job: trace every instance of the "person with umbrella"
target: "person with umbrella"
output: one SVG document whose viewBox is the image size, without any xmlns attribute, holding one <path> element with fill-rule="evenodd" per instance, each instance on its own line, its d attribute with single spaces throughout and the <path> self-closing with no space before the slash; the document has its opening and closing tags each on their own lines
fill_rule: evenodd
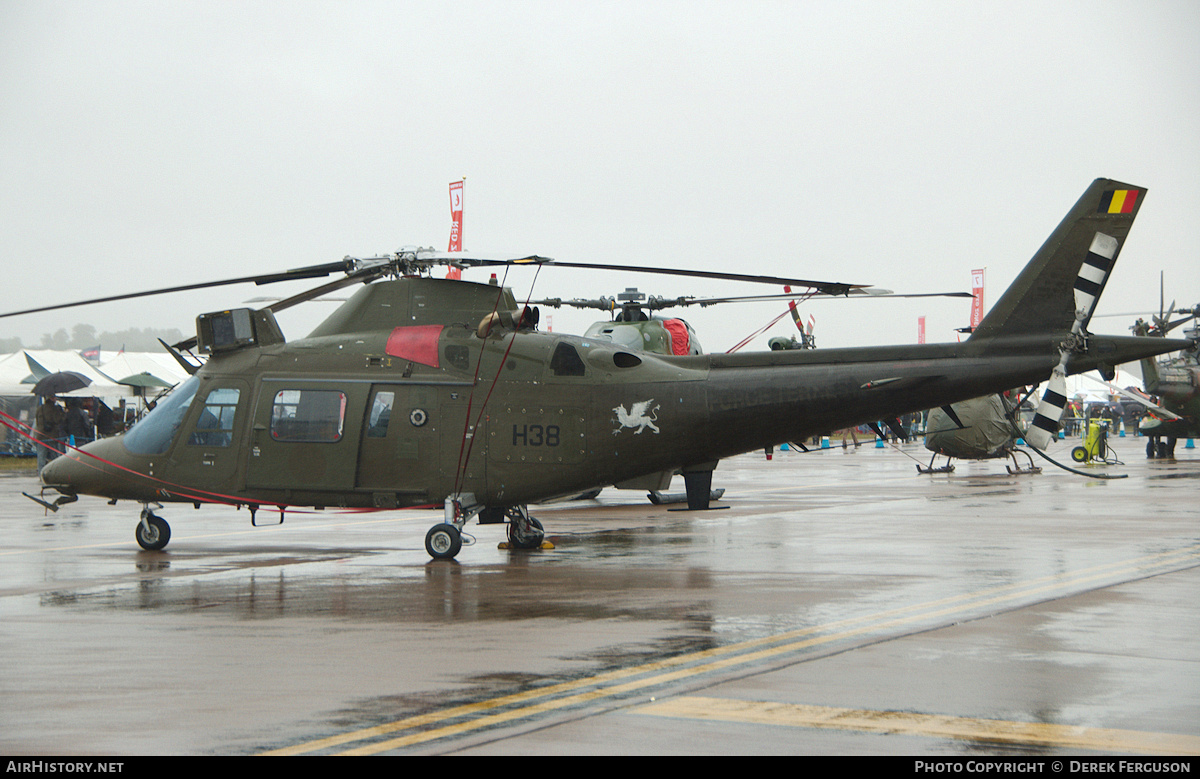
<svg viewBox="0 0 1200 779">
<path fill-rule="evenodd" d="M 66 411 L 58 405 L 56 395 L 80 389 L 91 384 L 91 379 L 76 371 L 60 371 L 42 376 L 34 386 L 32 392 L 43 400 L 37 410 L 35 422 L 35 435 L 39 442 L 37 449 L 39 475 L 46 463 L 55 458 L 61 453 L 66 436 Z"/>
<path fill-rule="evenodd" d="M 71 446 L 79 447 L 93 440 L 94 429 L 89 415 L 82 400 L 78 398 L 70 398 L 66 400 L 67 406 L 65 421 L 65 436 Z"/>
<path fill-rule="evenodd" d="M 37 451 L 38 470 L 39 474 L 47 463 L 59 455 L 65 430 L 66 413 L 62 407 L 58 405 L 56 396 L 52 394 L 46 394 L 37 410 L 35 421 L 35 433 L 38 440 Z"/>
</svg>

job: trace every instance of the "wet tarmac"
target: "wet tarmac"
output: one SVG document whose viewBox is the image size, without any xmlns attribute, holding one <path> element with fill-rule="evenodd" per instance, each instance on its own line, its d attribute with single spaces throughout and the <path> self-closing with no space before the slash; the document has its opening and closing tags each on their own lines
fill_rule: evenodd
<svg viewBox="0 0 1200 779">
<path fill-rule="evenodd" d="M 596 500 L 534 508 L 556 549 L 531 552 L 503 551 L 504 526 L 468 526 L 476 540 L 453 562 L 430 562 L 423 538 L 442 512 L 288 513 L 282 526 L 251 528 L 249 513 L 221 507 L 168 506 L 173 538 L 164 552 L 141 552 L 132 538 L 139 505 L 83 499 L 49 515 L 19 493 L 37 491 L 32 474 L 0 475 L 0 754 L 112 755 L 199 754 L 824 754 L 928 755 L 1200 754 L 1200 504 L 1200 451 L 1178 447 L 1176 461 L 1145 460 L 1140 438 L 1112 441 L 1124 464 L 1082 469 L 1126 478 L 1098 481 L 1046 466 L 1040 475 L 1011 476 L 1001 461 L 960 463 L 951 475 L 918 475 L 914 466 L 929 459 L 919 445 L 753 455 L 722 462 L 713 482 L 727 491 L 717 510 L 689 513 L 649 504 L 641 493 L 607 490 Z"/>
</svg>

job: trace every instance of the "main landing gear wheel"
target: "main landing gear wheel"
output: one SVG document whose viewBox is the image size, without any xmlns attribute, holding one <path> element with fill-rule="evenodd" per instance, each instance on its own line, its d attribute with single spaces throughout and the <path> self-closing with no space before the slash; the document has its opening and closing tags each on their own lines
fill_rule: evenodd
<svg viewBox="0 0 1200 779">
<path fill-rule="evenodd" d="M 512 549 L 537 549 L 541 548 L 545 535 L 543 525 L 535 518 L 531 517 L 520 509 L 514 509 L 511 513 L 508 528 L 508 541 Z"/>
<path fill-rule="evenodd" d="M 428 554 L 435 559 L 454 559 L 462 547 L 461 531 L 455 526 L 447 523 L 443 523 L 434 526 L 428 531 L 425 541 L 425 546 Z"/>
<path fill-rule="evenodd" d="M 147 511 L 135 528 L 135 539 L 142 548 L 148 551 L 157 551 L 162 549 L 169 543 L 171 532 L 168 523 L 160 517 Z"/>
</svg>

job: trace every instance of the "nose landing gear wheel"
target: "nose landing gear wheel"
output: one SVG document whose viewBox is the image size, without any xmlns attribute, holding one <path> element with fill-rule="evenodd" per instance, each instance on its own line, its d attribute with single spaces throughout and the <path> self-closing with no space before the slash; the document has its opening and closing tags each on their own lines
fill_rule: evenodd
<svg viewBox="0 0 1200 779">
<path fill-rule="evenodd" d="M 445 523 L 433 526 L 426 535 L 425 546 L 428 554 L 435 559 L 453 559 L 461 549 L 462 543 L 461 533 L 458 528 L 451 524 Z"/>
<path fill-rule="evenodd" d="M 148 551 L 157 551 L 162 549 L 169 543 L 171 532 L 168 523 L 160 517 L 151 513 L 144 517 L 142 521 L 137 524 L 135 531 L 135 538 L 140 547 Z"/>
</svg>

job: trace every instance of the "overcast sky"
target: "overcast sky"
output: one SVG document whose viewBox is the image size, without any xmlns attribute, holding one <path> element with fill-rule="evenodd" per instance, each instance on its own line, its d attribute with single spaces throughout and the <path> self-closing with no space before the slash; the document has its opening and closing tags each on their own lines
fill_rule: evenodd
<svg viewBox="0 0 1200 779">
<path fill-rule="evenodd" d="M 538 253 L 565 261 L 639 263 L 872 284 L 902 292 L 968 291 L 971 268 L 986 268 L 990 306 L 1093 179 L 1110 176 L 1150 191 L 1097 314 L 1156 309 L 1164 271 L 1167 303 L 1200 304 L 1200 260 L 1196 246 L 1200 185 L 1200 2 L 1176 2 L 596 2 L 106 2 L 2 0 L 0 7 L 0 240 L 4 255 L 4 310 L 302 266 L 418 245 L 448 248 L 448 184 L 465 176 L 464 246 L 474 252 Z M 823 301 L 809 304 L 820 346 L 916 342 L 918 315 L 927 315 L 928 341 L 951 341 L 968 319 L 969 300 Z M 191 334 L 196 313 L 236 306 L 264 291 L 248 286 L 0 320 L 0 335 L 35 345 L 44 333 L 85 321 L 101 330 L 170 326 Z M 532 297 L 612 295 L 629 285 L 667 296 L 768 293 L 773 287 L 547 268 L 533 286 Z M 724 351 L 783 310 L 768 303 L 685 312 L 708 351 Z M 279 316 L 288 338 L 305 336 L 334 304 L 315 303 Z M 554 330 L 582 332 L 596 312 L 553 312 Z M 1096 332 L 1127 333 L 1128 318 L 1093 321 Z M 530 294 L 531 272 L 508 278 L 519 298 Z M 786 321 L 756 341 L 789 333 Z"/>
</svg>

